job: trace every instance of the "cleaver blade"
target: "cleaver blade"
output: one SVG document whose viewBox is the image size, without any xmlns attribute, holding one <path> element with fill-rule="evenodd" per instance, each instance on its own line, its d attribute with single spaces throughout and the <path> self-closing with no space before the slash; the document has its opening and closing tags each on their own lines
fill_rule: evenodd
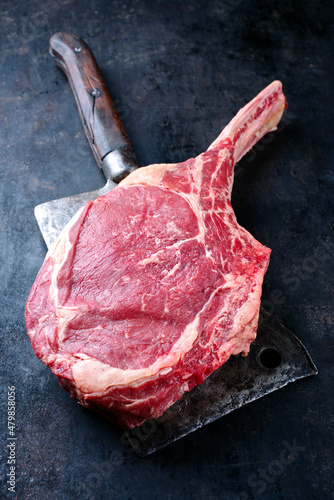
<svg viewBox="0 0 334 500">
<path fill-rule="evenodd" d="M 88 202 L 93 200 L 105 194 L 118 185 L 109 179 L 104 187 L 93 191 L 67 197 L 60 199 L 54 200 L 40 204 L 35 207 L 34 212 L 36 219 L 44 240 L 48 248 L 49 249 L 56 240 L 63 229 L 80 208 Z"/>
<path fill-rule="evenodd" d="M 233 356 L 223 366 L 208 377 L 203 384 L 194 388 L 166 411 L 159 419 L 146 421 L 140 427 L 124 432 L 121 438 L 124 445 L 129 446 L 140 456 L 146 456 L 227 414 L 230 412 L 302 378 L 317 374 L 317 369 L 303 344 L 286 328 L 271 317 L 265 310 L 261 309 L 260 313 L 258 334 L 247 357 Z M 107 180 L 106 186 L 98 190 L 40 204 L 35 209 L 35 214 L 44 239 L 49 248 L 72 217 L 85 203 L 105 194 L 115 187 L 119 181 L 139 166 L 131 144 L 118 115 L 94 58 L 89 48 L 79 37 L 66 33 L 56 33 L 50 40 L 50 51 L 56 62 L 64 71 L 70 82 L 86 135 L 99 167 L 103 170 Z"/>
<path fill-rule="evenodd" d="M 124 444 L 140 456 L 144 457 L 166 446 L 233 411 L 302 378 L 317 374 L 318 371 L 306 349 L 299 339 L 285 327 L 279 323 L 262 308 L 260 312 L 258 331 L 256 339 L 252 342 L 250 351 L 246 357 L 239 355 L 230 357 L 224 365 L 214 372 L 200 385 L 195 387 L 167 410 L 162 416 L 154 420 L 147 420 L 140 426 L 124 432 L 121 439 Z"/>
</svg>

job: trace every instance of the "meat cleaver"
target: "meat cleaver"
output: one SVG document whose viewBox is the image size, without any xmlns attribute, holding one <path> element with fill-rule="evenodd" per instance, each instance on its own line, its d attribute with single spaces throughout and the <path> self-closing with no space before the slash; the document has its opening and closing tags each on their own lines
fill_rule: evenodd
<svg viewBox="0 0 334 500">
<path fill-rule="evenodd" d="M 194 388 L 171 407 L 158 419 L 145 421 L 140 427 L 122 433 L 122 442 L 141 456 L 145 456 L 163 447 L 244 405 L 283 387 L 289 383 L 308 376 L 317 374 L 317 370 L 303 344 L 287 329 L 272 318 L 265 310 L 261 309 L 257 336 L 247 357 L 233 356 L 219 369 L 207 378 L 203 384 Z M 116 186 L 119 181 L 139 166 L 132 147 L 108 91 L 92 53 L 87 45 L 75 35 L 59 32 L 50 39 L 50 52 L 55 61 L 66 74 L 72 89 L 86 135 L 98 165 L 102 170 L 107 180 L 106 185 L 98 190 L 44 203 L 35 207 L 36 218 L 46 244 L 50 248 L 65 225 L 82 205 L 108 192 Z"/>
</svg>

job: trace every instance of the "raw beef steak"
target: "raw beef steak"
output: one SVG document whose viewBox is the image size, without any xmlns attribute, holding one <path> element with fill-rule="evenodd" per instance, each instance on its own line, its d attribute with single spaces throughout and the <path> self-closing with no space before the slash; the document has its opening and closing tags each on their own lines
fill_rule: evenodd
<svg viewBox="0 0 334 500">
<path fill-rule="evenodd" d="M 270 250 L 263 246 L 238 224 L 230 203 L 234 164 L 267 132 L 275 130 L 286 105 L 280 82 L 273 82 L 237 114 L 205 153 L 178 164 L 158 164 L 139 169 L 128 176 L 117 188 L 83 207 L 69 223 L 47 255 L 30 293 L 26 307 L 26 322 L 29 336 L 35 353 L 56 375 L 62 387 L 82 404 L 102 414 L 122 427 L 129 428 L 160 415 L 186 392 L 201 383 L 233 354 L 247 354 L 256 335 L 263 277 L 269 262 Z"/>
</svg>

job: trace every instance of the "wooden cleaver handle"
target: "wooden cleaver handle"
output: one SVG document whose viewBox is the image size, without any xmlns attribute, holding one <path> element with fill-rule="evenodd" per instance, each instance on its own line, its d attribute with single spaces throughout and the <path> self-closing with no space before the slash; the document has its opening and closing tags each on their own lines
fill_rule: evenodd
<svg viewBox="0 0 334 500">
<path fill-rule="evenodd" d="M 50 38 L 50 52 L 58 65 L 65 73 L 71 86 L 86 135 L 99 167 L 102 168 L 106 177 L 118 182 L 139 166 L 131 144 L 107 88 L 92 52 L 84 41 L 73 34 L 58 32 Z"/>
</svg>

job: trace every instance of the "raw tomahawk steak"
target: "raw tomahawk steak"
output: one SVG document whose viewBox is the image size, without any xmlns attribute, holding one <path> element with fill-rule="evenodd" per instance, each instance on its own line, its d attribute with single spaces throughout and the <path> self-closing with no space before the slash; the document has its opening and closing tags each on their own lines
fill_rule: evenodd
<svg viewBox="0 0 334 500">
<path fill-rule="evenodd" d="M 247 354 L 256 335 L 263 278 L 269 262 L 270 250 L 262 245 L 238 224 L 230 202 L 234 164 L 267 132 L 275 130 L 286 105 L 281 83 L 276 81 L 271 84 L 237 114 L 205 153 L 178 164 L 159 164 L 138 169 L 121 182 L 116 189 L 84 206 L 69 223 L 49 252 L 32 288 L 26 306 L 26 322 L 29 335 L 35 353 L 56 375 L 62 387 L 82 404 L 102 414 L 122 427 L 131 428 L 160 415 L 186 392 L 201 383 L 233 354 Z"/>
</svg>

